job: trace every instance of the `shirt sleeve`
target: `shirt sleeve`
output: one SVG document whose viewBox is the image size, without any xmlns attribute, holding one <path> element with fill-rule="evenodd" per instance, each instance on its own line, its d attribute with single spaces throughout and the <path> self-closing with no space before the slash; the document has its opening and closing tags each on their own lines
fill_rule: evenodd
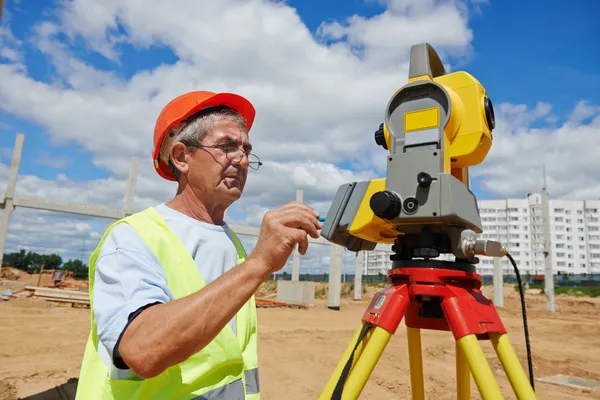
<svg viewBox="0 0 600 400">
<path fill-rule="evenodd" d="M 108 352 L 113 363 L 118 368 L 126 370 L 127 366 L 120 360 L 119 352 L 114 350 L 118 341 L 131 318 L 150 305 L 165 303 L 173 298 L 168 288 L 164 272 L 155 256 L 135 230 L 127 224 L 123 223 L 118 225 L 111 230 L 102 246 L 96 264 L 93 294 L 93 311 L 96 322 L 99 339 Z"/>
</svg>

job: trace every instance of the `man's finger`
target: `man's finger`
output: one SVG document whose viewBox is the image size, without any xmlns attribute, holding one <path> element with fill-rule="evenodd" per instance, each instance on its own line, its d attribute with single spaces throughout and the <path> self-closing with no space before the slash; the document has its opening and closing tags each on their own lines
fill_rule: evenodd
<svg viewBox="0 0 600 400">
<path fill-rule="evenodd" d="M 305 204 L 294 201 L 289 203 L 288 203 L 278 208 L 278 210 L 286 211 L 287 213 L 290 209 L 299 210 L 304 210 L 317 217 L 317 218 L 321 215 L 318 212 L 309 206 Z"/>
<path fill-rule="evenodd" d="M 301 255 L 305 255 L 307 251 L 308 247 L 308 239 L 306 233 L 306 232 L 300 230 L 296 230 L 293 232 L 294 238 L 295 240 L 298 245 L 298 251 Z"/>
<path fill-rule="evenodd" d="M 317 238 L 319 237 L 318 230 L 321 228 L 321 224 L 316 217 L 312 216 L 310 213 L 303 211 L 297 211 L 293 212 L 287 213 L 280 217 L 279 222 L 283 224 L 284 226 L 294 228 L 299 228 L 304 230 L 312 236 L 312 237 Z"/>
</svg>

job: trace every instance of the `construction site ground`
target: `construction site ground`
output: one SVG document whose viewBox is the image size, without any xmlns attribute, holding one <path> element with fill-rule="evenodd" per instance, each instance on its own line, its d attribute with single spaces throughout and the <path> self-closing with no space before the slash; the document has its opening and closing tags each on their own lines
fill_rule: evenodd
<svg viewBox="0 0 600 400">
<path fill-rule="evenodd" d="M 367 286 L 360 302 L 352 300 L 350 289 L 345 288 L 340 311 L 327 309 L 326 284 L 317 284 L 317 298 L 314 306 L 304 309 L 282 308 L 259 308 L 259 350 L 262 399 L 316 399 L 349 343 L 372 296 L 379 289 Z M 89 328 L 89 308 L 62 307 L 58 304 L 30 298 L 14 298 L 0 303 L 0 399 L 40 399 L 37 395 L 77 377 Z M 556 313 L 545 312 L 545 296 L 534 293 L 527 293 L 529 323 L 535 375 L 541 377 L 560 374 L 600 381 L 600 298 L 556 296 Z M 410 399 L 410 385 L 405 326 L 401 325 L 384 352 L 362 394 L 361 399 Z M 423 351 L 426 394 L 428 399 L 455 399 L 455 350 L 453 338 L 449 332 L 423 331 Z M 504 286 L 505 304 L 499 311 L 522 365 L 527 368 L 521 313 L 518 294 L 511 285 Z M 589 392 L 547 383 L 535 382 L 539 399 L 600 399 L 600 388 Z M 515 397 L 489 342 L 482 342 L 483 348 L 506 399 Z M 263 296 L 273 292 L 275 285 L 269 282 L 257 295 Z M 480 398 L 472 380 L 472 399 Z M 493 289 L 490 285 L 484 292 L 491 299 Z"/>
</svg>

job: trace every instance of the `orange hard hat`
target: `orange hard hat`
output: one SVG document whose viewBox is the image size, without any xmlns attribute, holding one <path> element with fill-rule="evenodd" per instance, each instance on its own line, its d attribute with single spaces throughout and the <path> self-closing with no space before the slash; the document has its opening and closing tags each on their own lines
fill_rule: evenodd
<svg viewBox="0 0 600 400">
<path fill-rule="evenodd" d="M 255 109 L 251 103 L 246 99 L 239 95 L 231 93 L 215 93 L 207 91 L 193 91 L 177 97 L 167 104 L 163 109 L 159 115 L 156 122 L 154 132 L 154 149 L 152 154 L 154 166 L 158 174 L 162 177 L 168 180 L 175 181 L 176 179 L 171 170 L 168 164 L 168 159 L 161 158 L 161 147 L 166 134 L 186 119 L 202 110 L 219 106 L 226 106 L 236 111 L 245 119 L 249 131 L 255 119 Z"/>
</svg>

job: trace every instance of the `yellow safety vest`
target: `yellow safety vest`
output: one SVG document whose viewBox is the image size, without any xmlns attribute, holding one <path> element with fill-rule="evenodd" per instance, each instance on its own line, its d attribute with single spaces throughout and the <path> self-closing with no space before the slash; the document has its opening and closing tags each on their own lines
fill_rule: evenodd
<svg viewBox="0 0 600 400">
<path fill-rule="evenodd" d="M 255 299 L 253 295 L 236 315 L 237 338 L 230 326 L 226 325 L 218 335 L 204 348 L 184 361 L 167 369 L 157 376 L 149 379 L 112 380 L 108 369 L 99 357 L 97 327 L 93 312 L 91 312 L 91 330 L 85 350 L 76 396 L 76 400 L 146 400 L 151 399 L 260 400 L 258 372 L 257 337 L 257 323 Z M 95 265 L 100 249 L 110 230 L 119 223 L 127 223 L 138 233 L 153 252 L 164 270 L 169 288 L 175 298 L 181 298 L 201 290 L 206 285 L 194 261 L 184 245 L 168 227 L 160 215 L 152 207 L 116 222 L 108 229 L 90 258 L 89 265 L 89 279 L 90 309 L 93 310 L 93 294 Z M 245 252 L 241 243 L 232 231 L 240 264 L 245 260 Z"/>
</svg>

